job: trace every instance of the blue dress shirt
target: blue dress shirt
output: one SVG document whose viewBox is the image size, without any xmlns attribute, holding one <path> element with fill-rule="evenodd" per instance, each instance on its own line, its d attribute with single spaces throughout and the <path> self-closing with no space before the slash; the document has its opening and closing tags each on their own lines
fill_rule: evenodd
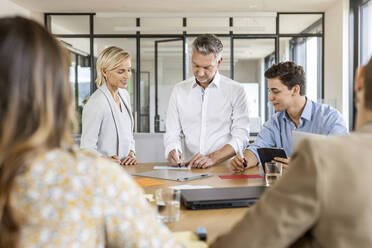
<svg viewBox="0 0 372 248">
<path fill-rule="evenodd" d="M 285 110 L 274 114 L 271 119 L 264 124 L 254 143 L 247 148 L 253 152 L 260 161 L 257 151 L 257 148 L 264 147 L 280 147 L 284 149 L 289 158 L 293 153 L 292 130 L 307 132 L 326 135 L 343 135 L 348 133 L 345 122 L 338 110 L 335 109 L 327 105 L 316 103 L 307 98 L 305 107 L 301 116 L 299 125 L 297 128 L 287 114 Z"/>
</svg>

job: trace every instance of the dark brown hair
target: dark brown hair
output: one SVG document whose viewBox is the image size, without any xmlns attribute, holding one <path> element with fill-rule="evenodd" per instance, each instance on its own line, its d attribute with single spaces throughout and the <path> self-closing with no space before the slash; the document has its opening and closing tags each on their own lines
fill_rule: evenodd
<svg viewBox="0 0 372 248">
<path fill-rule="evenodd" d="M 366 66 L 364 79 L 365 91 L 365 107 L 370 110 L 372 110 L 372 56 Z"/>
<path fill-rule="evenodd" d="M 305 95 L 306 90 L 306 86 L 305 73 L 302 66 L 297 65 L 293 62 L 289 61 L 287 62 L 283 62 L 275 64 L 265 71 L 265 74 L 264 74 L 267 79 L 277 78 L 281 80 L 283 84 L 287 86 L 289 88 L 287 89 L 292 89 L 295 85 L 299 85 L 300 89 L 300 94 L 301 96 Z"/>
<path fill-rule="evenodd" d="M 10 198 L 12 189 L 16 176 L 25 171 L 28 165 L 36 155 L 54 148 L 61 147 L 70 144 L 71 110 L 71 90 L 68 80 L 68 64 L 67 53 L 53 37 L 42 26 L 35 22 L 21 17 L 13 18 L 0 18 L 0 139 L 0 247 L 16 247 L 23 216 L 17 216 L 16 207 L 11 207 Z"/>
</svg>

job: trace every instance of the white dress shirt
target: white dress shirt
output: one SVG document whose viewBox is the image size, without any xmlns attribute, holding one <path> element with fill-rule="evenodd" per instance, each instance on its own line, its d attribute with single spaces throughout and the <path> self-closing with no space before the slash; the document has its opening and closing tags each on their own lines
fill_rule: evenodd
<svg viewBox="0 0 372 248">
<path fill-rule="evenodd" d="M 184 158 L 187 162 L 191 157 L 197 153 L 207 155 L 220 149 L 227 144 L 231 145 L 235 151 L 237 153 L 248 145 L 249 141 L 249 122 L 247 97 L 244 89 L 242 85 L 222 75 L 217 72 L 213 80 L 205 90 L 200 86 L 193 77 L 179 83 L 173 89 L 169 103 L 166 124 L 166 133 L 164 137 L 165 153 L 166 158 L 171 150 L 177 149 L 182 152 L 181 143 L 184 137 L 185 145 Z"/>
</svg>

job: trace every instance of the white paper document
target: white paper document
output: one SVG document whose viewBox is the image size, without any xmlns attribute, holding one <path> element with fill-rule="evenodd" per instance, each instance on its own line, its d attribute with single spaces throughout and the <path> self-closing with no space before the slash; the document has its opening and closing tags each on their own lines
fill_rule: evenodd
<svg viewBox="0 0 372 248">
<path fill-rule="evenodd" d="M 187 189 L 195 189 L 208 188 L 212 188 L 212 186 L 206 185 L 179 185 L 175 186 L 171 186 L 170 188 L 178 190 Z"/>
</svg>

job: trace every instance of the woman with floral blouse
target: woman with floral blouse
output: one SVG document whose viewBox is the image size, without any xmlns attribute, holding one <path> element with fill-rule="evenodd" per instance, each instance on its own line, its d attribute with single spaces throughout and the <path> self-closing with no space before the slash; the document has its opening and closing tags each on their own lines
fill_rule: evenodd
<svg viewBox="0 0 372 248">
<path fill-rule="evenodd" d="M 68 78 L 69 63 L 66 52 L 56 40 L 41 26 L 35 22 L 20 17 L 0 19 L 0 181 L 0 247 L 160 247 L 178 247 L 167 228 L 157 221 L 156 216 L 144 199 L 142 191 L 118 164 L 113 163 L 98 155 L 85 151 L 80 151 L 72 145 L 70 134 L 72 107 L 72 94 Z"/>
</svg>

